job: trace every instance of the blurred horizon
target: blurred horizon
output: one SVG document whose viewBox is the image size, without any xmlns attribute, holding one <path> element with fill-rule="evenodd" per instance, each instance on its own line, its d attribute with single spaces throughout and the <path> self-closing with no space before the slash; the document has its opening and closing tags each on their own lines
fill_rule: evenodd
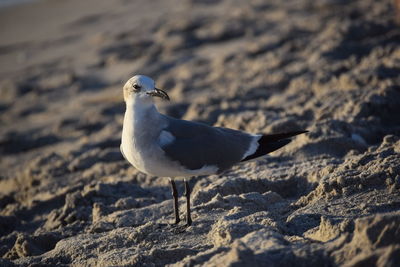
<svg viewBox="0 0 400 267">
<path fill-rule="evenodd" d="M 21 5 L 22 4 L 31 2 L 36 1 L 43 1 L 41 0 L 0 0 L 0 8 L 9 7 L 17 5 Z"/>
</svg>

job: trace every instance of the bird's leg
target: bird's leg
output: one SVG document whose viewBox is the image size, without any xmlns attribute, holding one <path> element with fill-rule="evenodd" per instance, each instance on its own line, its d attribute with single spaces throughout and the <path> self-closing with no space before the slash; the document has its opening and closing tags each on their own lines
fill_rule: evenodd
<svg viewBox="0 0 400 267">
<path fill-rule="evenodd" d="M 174 199 L 174 205 L 175 223 L 173 224 L 178 224 L 180 222 L 179 213 L 178 198 L 178 194 L 175 182 L 174 180 L 170 178 L 171 189 L 172 191 L 172 195 Z"/>
<path fill-rule="evenodd" d="M 184 180 L 185 188 L 186 206 L 187 212 L 186 221 L 186 225 L 189 226 L 192 224 L 191 214 L 190 209 L 190 198 L 191 190 L 190 190 L 188 182 L 187 183 L 186 179 Z"/>
</svg>

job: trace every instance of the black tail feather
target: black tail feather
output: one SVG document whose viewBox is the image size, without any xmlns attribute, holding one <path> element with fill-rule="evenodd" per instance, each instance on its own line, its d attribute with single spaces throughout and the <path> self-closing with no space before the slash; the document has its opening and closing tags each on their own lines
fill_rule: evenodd
<svg viewBox="0 0 400 267">
<path fill-rule="evenodd" d="M 288 138 L 301 134 L 309 132 L 307 131 L 292 131 L 294 132 L 282 133 L 276 134 L 264 135 L 258 140 L 259 146 L 256 151 L 252 154 L 243 159 L 242 161 L 246 161 L 254 159 L 263 156 L 280 148 L 286 145 L 292 141 Z"/>
</svg>

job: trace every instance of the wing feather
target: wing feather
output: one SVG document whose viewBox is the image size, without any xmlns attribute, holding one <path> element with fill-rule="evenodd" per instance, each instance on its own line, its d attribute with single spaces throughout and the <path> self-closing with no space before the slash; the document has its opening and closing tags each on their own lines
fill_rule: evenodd
<svg viewBox="0 0 400 267">
<path fill-rule="evenodd" d="M 169 125 L 163 130 L 169 132 L 176 138 L 171 143 L 161 146 L 168 158 L 178 162 L 186 168 L 192 170 L 199 169 L 205 166 L 217 166 L 219 170 L 224 170 L 241 161 L 248 150 L 253 139 L 252 135 L 243 132 L 225 128 L 217 127 L 213 127 L 200 123 L 174 119 L 168 117 Z"/>
</svg>

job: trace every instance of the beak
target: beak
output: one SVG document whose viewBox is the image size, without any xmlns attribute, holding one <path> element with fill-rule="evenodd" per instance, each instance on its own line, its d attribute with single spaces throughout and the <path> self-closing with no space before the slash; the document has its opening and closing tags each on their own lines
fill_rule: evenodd
<svg viewBox="0 0 400 267">
<path fill-rule="evenodd" d="M 165 91 L 161 90 L 162 89 L 155 88 L 154 91 L 148 92 L 146 93 L 149 95 L 154 97 L 155 96 L 159 97 L 165 100 L 168 100 L 169 102 L 170 99 L 168 95 Z"/>
</svg>

